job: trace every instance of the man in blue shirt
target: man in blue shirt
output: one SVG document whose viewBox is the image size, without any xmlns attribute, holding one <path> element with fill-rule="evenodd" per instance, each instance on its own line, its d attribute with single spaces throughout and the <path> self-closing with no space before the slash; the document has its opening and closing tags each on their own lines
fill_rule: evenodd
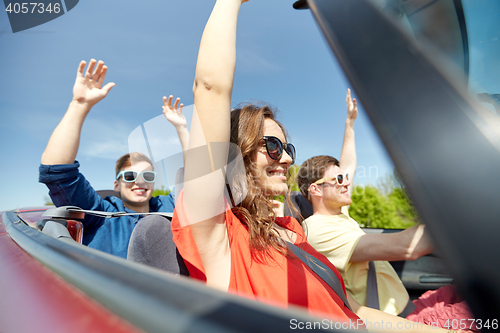
<svg viewBox="0 0 500 333">
<path fill-rule="evenodd" d="M 107 68 L 102 61 L 92 59 L 84 74 L 86 62 L 82 61 L 79 66 L 73 92 L 73 98 L 65 115 L 54 131 L 42 156 L 39 177 L 39 181 L 46 184 L 49 189 L 49 194 L 56 206 L 74 205 L 83 209 L 112 212 L 124 211 L 129 213 L 174 212 L 174 201 L 171 195 L 152 197 L 156 175 L 151 162 L 148 157 L 140 153 L 126 154 L 117 161 L 114 188 L 120 194 L 120 198 L 110 195 L 103 200 L 79 171 L 79 163 L 75 160 L 79 145 L 81 128 L 88 113 L 95 104 L 104 98 L 115 84 L 109 83 L 103 86 Z M 134 228 L 143 215 L 114 218 L 104 218 L 93 216 L 87 214 L 83 222 L 84 226 L 83 244 L 96 249 L 126 258 L 129 241 Z M 176 128 L 182 142 L 188 135 L 185 119 L 177 123 L 168 118 L 167 111 L 173 111 L 170 97 L 168 107 L 164 97 L 164 112 L 168 119 Z M 174 117 L 182 114 L 177 111 L 178 99 L 174 106 Z M 170 238 L 167 242 L 173 242 Z"/>
</svg>

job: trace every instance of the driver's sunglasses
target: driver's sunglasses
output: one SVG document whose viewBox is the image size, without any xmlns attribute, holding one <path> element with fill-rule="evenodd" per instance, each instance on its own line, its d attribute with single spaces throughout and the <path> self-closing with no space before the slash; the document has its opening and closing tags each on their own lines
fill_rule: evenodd
<svg viewBox="0 0 500 333">
<path fill-rule="evenodd" d="M 282 156 L 284 149 L 289 156 L 290 156 L 292 160 L 292 165 L 295 161 L 296 155 L 296 151 L 294 146 L 290 143 L 285 143 L 283 144 L 281 140 L 276 137 L 272 136 L 264 136 L 263 139 L 264 140 L 267 152 L 270 158 L 274 160 L 280 160 Z"/>
<path fill-rule="evenodd" d="M 345 180 L 349 180 L 349 176 L 348 173 L 343 174 L 341 173 L 340 173 L 336 175 L 335 176 L 326 178 L 322 178 L 313 183 L 313 184 L 317 184 L 320 185 L 325 183 L 325 182 L 333 180 L 336 181 L 339 186 L 341 186 L 343 185 Z"/>
<path fill-rule="evenodd" d="M 146 171 L 138 172 L 134 171 L 125 170 L 121 172 L 117 175 L 116 179 L 119 179 L 122 175 L 125 182 L 135 182 L 140 174 L 141 175 L 142 175 L 143 180 L 146 182 L 151 183 L 155 181 L 156 177 L 156 172 L 152 171 Z"/>
</svg>

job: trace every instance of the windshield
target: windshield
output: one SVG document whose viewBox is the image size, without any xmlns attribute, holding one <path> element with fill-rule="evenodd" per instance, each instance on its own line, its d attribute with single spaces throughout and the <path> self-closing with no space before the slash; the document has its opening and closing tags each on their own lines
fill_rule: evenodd
<svg viewBox="0 0 500 333">
<path fill-rule="evenodd" d="M 500 24 L 497 18 L 500 11 L 500 2 L 493 0 L 465 0 L 461 1 L 451 0 L 414 0 L 410 1 L 390 0 L 372 0 L 389 15 L 423 47 L 427 50 L 428 54 L 436 60 L 441 61 L 440 57 L 446 58 L 447 63 L 440 62 L 441 69 L 448 71 L 448 75 L 456 76 L 460 82 L 467 85 L 472 96 L 493 112 L 499 113 L 500 91 L 498 76 L 500 69 L 500 63 L 498 56 L 500 49 Z"/>
<path fill-rule="evenodd" d="M 500 2 L 493 0 L 473 1 L 475 0 L 464 0 L 463 4 L 469 40 L 469 50 L 470 60 L 469 87 L 473 95 L 480 94 L 479 99 L 484 105 L 492 110 L 496 109 L 496 113 L 500 114 L 499 106 L 500 100 L 500 83 L 498 79 L 500 71 L 500 60 L 498 56 L 500 53 L 500 23 L 498 19 L 498 14 L 500 11 Z"/>
</svg>

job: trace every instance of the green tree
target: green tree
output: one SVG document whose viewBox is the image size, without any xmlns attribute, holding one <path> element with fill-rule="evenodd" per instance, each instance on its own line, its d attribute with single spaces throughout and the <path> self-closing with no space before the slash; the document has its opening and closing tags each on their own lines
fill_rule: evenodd
<svg viewBox="0 0 500 333">
<path fill-rule="evenodd" d="M 364 187 L 358 185 L 353 189 L 352 200 L 349 210 L 349 214 L 361 227 L 374 228 L 397 228 L 396 224 L 397 216 L 395 208 L 379 191 L 377 188 L 370 185 Z"/>
<path fill-rule="evenodd" d="M 404 188 L 399 187 L 393 189 L 391 193 L 388 196 L 388 198 L 396 208 L 397 212 L 399 216 L 403 221 L 408 222 L 409 226 L 413 225 L 417 223 L 420 223 L 420 219 Z"/>
<path fill-rule="evenodd" d="M 171 191 L 167 189 L 166 190 L 164 186 L 162 186 L 161 189 L 155 189 L 152 194 L 152 197 L 155 197 L 161 195 L 165 195 L 165 196 L 171 193 Z"/>
<path fill-rule="evenodd" d="M 291 186 L 291 191 L 301 192 L 300 191 L 300 190 L 297 183 L 297 176 L 300 169 L 300 166 L 298 165 L 292 165 L 289 169 L 287 175 L 287 183 L 290 188 Z"/>
<path fill-rule="evenodd" d="M 374 228 L 401 229 L 407 228 L 415 224 L 414 220 L 405 215 L 407 213 L 405 204 L 401 195 L 401 190 L 404 194 L 404 189 L 395 189 L 387 196 L 382 194 L 376 187 L 369 185 L 364 187 L 358 185 L 353 189 L 352 200 L 349 210 L 349 215 L 358 222 L 361 227 Z"/>
<path fill-rule="evenodd" d="M 392 188 L 388 196 L 389 200 L 393 202 L 401 218 L 411 224 L 420 223 L 421 221 L 413 204 L 407 195 L 406 188 L 402 181 L 400 174 L 399 174 L 395 168 L 390 176 L 391 180 Z"/>
</svg>

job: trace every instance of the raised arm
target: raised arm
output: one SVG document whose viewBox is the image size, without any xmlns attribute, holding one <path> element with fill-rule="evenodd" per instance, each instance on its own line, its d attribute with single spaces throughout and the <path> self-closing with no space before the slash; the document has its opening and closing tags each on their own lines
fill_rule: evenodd
<svg viewBox="0 0 500 333">
<path fill-rule="evenodd" d="M 206 25 L 200 45 L 193 90 L 195 106 L 190 134 L 189 149 L 186 157 L 184 193 L 184 205 L 186 217 L 203 263 L 207 279 L 207 284 L 223 290 L 227 290 L 230 276 L 230 252 L 224 213 L 224 192 L 225 182 L 221 171 L 215 166 L 226 165 L 228 152 L 220 151 L 220 145 L 214 143 L 228 143 L 230 130 L 230 106 L 236 60 L 236 33 L 237 19 L 242 0 L 218 0 Z M 196 147 L 204 147 L 208 144 L 207 154 L 196 153 Z"/>
<path fill-rule="evenodd" d="M 358 114 L 357 103 L 356 99 L 351 99 L 351 92 L 348 88 L 346 98 L 347 112 L 347 116 L 345 126 L 344 139 L 340 159 L 340 167 L 344 172 L 348 173 L 352 184 L 356 170 L 357 164 L 357 160 L 355 144 L 355 140 L 354 123 L 356 119 Z M 348 190 L 350 196 L 352 193 L 353 186 L 350 186 Z"/>
<path fill-rule="evenodd" d="M 356 262 L 382 260 L 386 261 L 403 260 L 414 260 L 433 251 L 433 247 L 425 231 L 425 225 L 417 225 L 400 232 L 384 234 L 366 234 L 361 237 L 356 246 L 350 258 L 350 262 Z"/>
<path fill-rule="evenodd" d="M 187 122 L 185 117 L 182 112 L 183 108 L 183 104 L 179 102 L 181 101 L 178 97 L 172 105 L 173 98 L 172 94 L 167 98 L 165 95 L 163 98 L 163 113 L 168 121 L 174 126 L 176 130 L 182 147 L 184 163 L 186 162 L 186 152 L 188 148 L 189 142 L 189 132 L 187 128 Z"/>
<path fill-rule="evenodd" d="M 107 68 L 102 61 L 97 62 L 92 58 L 85 73 L 84 69 L 87 62 L 81 61 L 78 68 L 76 80 L 73 89 L 73 98 L 65 115 L 52 134 L 41 159 L 41 163 L 46 165 L 67 164 L 74 163 L 78 151 L 82 126 L 87 115 L 93 106 L 107 95 L 110 90 L 115 84 L 111 83 L 102 86 L 107 72 Z"/>
</svg>

